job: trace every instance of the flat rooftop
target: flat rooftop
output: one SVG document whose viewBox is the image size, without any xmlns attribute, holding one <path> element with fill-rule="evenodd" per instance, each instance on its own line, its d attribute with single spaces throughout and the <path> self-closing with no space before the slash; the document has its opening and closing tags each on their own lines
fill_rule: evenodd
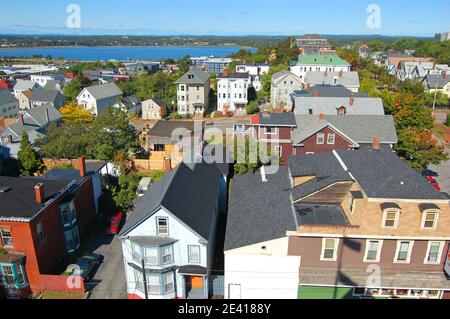
<svg viewBox="0 0 450 319">
<path fill-rule="evenodd" d="M 350 224 L 341 206 L 339 205 L 324 205 L 304 204 L 299 205 L 295 205 L 296 216 L 299 226 L 308 225 L 328 225 L 349 226 Z"/>
</svg>

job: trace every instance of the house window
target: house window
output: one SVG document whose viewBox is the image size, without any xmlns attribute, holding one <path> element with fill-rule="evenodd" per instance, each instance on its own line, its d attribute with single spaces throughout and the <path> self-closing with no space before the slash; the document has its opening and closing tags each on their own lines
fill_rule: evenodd
<svg viewBox="0 0 450 319">
<path fill-rule="evenodd" d="M 168 218 L 157 218 L 157 228 L 158 236 L 169 236 Z"/>
<path fill-rule="evenodd" d="M 148 293 L 151 295 L 160 295 L 161 293 L 161 287 L 160 276 L 158 275 L 149 275 L 148 273 L 147 277 Z"/>
<path fill-rule="evenodd" d="M 60 206 L 61 215 L 63 224 L 65 227 L 70 226 L 76 221 L 76 216 L 75 207 L 73 201 L 72 202 Z"/>
<path fill-rule="evenodd" d="M 380 262 L 381 250 L 383 242 L 384 241 L 376 240 L 368 240 L 366 243 L 366 250 L 365 255 L 364 262 Z"/>
<path fill-rule="evenodd" d="M 422 225 L 422 229 L 432 229 L 430 230 L 436 229 L 437 225 L 438 217 L 439 217 L 439 213 L 435 212 L 428 212 L 423 214 Z"/>
<path fill-rule="evenodd" d="M 317 134 L 317 144 L 319 145 L 323 145 L 325 140 L 325 134 L 321 133 Z"/>
<path fill-rule="evenodd" d="M 163 263 L 164 265 L 173 263 L 173 251 L 172 246 L 168 246 L 168 247 L 163 248 Z"/>
<path fill-rule="evenodd" d="M 140 247 L 136 244 L 132 242 L 131 243 L 131 248 L 132 256 L 133 260 L 137 262 L 141 262 L 141 256 Z"/>
<path fill-rule="evenodd" d="M 395 257 L 394 263 L 410 263 L 411 256 L 413 244 L 415 242 L 409 241 L 399 241 L 397 245 L 397 249 Z"/>
<path fill-rule="evenodd" d="M 339 242 L 339 240 L 337 239 L 330 239 L 324 238 L 323 241 L 322 245 L 322 249 L 321 260 L 324 261 L 336 261 L 337 259 L 337 250 Z"/>
<path fill-rule="evenodd" d="M 164 275 L 164 290 L 166 294 L 174 292 L 174 275 L 172 272 Z"/>
<path fill-rule="evenodd" d="M 22 286 L 26 283 L 25 274 L 24 274 L 22 265 L 18 265 L 16 266 L 17 276 L 18 282 L 20 286 Z"/>
<path fill-rule="evenodd" d="M 7 286 L 15 286 L 16 284 L 14 276 L 13 267 L 13 265 L 2 265 L 3 283 Z"/>
<path fill-rule="evenodd" d="M 201 250 L 200 246 L 188 246 L 188 259 L 190 264 L 199 264 L 200 262 L 200 250 Z"/>
<path fill-rule="evenodd" d="M 265 135 L 275 135 L 277 132 L 277 128 L 273 127 L 265 127 L 264 130 Z"/>
<path fill-rule="evenodd" d="M 0 229 L 0 234 L 3 246 L 8 247 L 13 247 L 13 241 L 11 233 L 11 231 L 6 229 Z"/>
<path fill-rule="evenodd" d="M 283 154 L 283 147 L 281 146 L 275 146 L 275 153 L 281 158 Z"/>
<path fill-rule="evenodd" d="M 335 144 L 335 140 L 336 136 L 335 133 L 330 133 L 329 135 L 328 133 L 327 144 L 329 145 L 333 145 Z"/>
<path fill-rule="evenodd" d="M 44 242 L 45 240 L 45 235 L 43 226 L 42 222 L 40 222 L 36 225 L 36 229 L 38 240 L 38 241 L 40 244 Z"/>
<path fill-rule="evenodd" d="M 439 264 L 442 256 L 443 246 L 444 248 L 444 243 L 442 242 L 429 242 L 428 245 L 426 257 L 424 264 Z"/>
<path fill-rule="evenodd" d="M 158 265 L 158 254 L 156 249 L 148 248 L 146 248 L 145 251 L 145 263 L 149 265 Z"/>
<path fill-rule="evenodd" d="M 388 229 L 397 229 L 399 216 L 400 213 L 397 211 L 386 211 L 384 212 L 383 221 L 383 228 Z"/>
<path fill-rule="evenodd" d="M 142 292 L 144 291 L 143 279 L 142 274 L 141 272 L 133 268 L 132 267 L 134 274 L 134 280 L 136 288 L 136 289 Z"/>
<path fill-rule="evenodd" d="M 73 253 L 74 252 L 80 247 L 80 240 L 79 236 L 78 227 L 76 227 L 71 230 L 64 232 L 65 239 L 66 243 L 66 247 L 69 253 Z"/>
</svg>

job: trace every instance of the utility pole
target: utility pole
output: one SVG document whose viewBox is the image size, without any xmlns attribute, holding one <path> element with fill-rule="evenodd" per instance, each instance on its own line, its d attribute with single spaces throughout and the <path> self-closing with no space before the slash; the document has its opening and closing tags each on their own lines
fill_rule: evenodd
<svg viewBox="0 0 450 319">
<path fill-rule="evenodd" d="M 147 300 L 149 299 L 148 292 L 147 279 L 145 267 L 145 260 L 144 249 L 141 249 L 142 266 L 143 280 L 144 287 L 145 299 Z"/>
</svg>

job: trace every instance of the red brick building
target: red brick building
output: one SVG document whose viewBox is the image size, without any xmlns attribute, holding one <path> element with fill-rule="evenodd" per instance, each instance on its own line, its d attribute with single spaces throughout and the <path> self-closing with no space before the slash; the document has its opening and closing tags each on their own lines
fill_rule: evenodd
<svg viewBox="0 0 450 319">
<path fill-rule="evenodd" d="M 90 227 L 96 216 L 96 208 L 92 178 L 92 174 L 86 172 L 84 158 L 79 160 L 80 179 L 76 180 L 51 180 L 44 178 L 28 178 L 0 177 L 0 283 L 9 295 L 27 296 L 30 292 L 41 291 L 42 281 L 41 275 L 51 275 L 64 263 L 67 257 L 77 252 L 80 246 L 80 239 L 89 231 Z"/>
</svg>

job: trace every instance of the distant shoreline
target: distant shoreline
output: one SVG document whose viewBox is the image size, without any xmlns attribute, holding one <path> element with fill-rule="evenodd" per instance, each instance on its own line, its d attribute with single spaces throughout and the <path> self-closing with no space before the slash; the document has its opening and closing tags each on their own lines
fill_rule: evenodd
<svg viewBox="0 0 450 319">
<path fill-rule="evenodd" d="M 187 48 L 185 47 L 196 48 L 231 48 L 252 49 L 259 49 L 256 47 L 245 46 L 235 45 L 210 45 L 206 46 L 186 45 L 170 45 L 148 46 L 150 45 L 142 46 L 135 46 L 113 45 L 108 46 L 102 45 L 104 46 L 46 46 L 24 47 L 0 47 L 0 51 L 22 50 L 33 49 L 53 49 L 76 48 L 153 48 L 178 47 Z"/>
</svg>

